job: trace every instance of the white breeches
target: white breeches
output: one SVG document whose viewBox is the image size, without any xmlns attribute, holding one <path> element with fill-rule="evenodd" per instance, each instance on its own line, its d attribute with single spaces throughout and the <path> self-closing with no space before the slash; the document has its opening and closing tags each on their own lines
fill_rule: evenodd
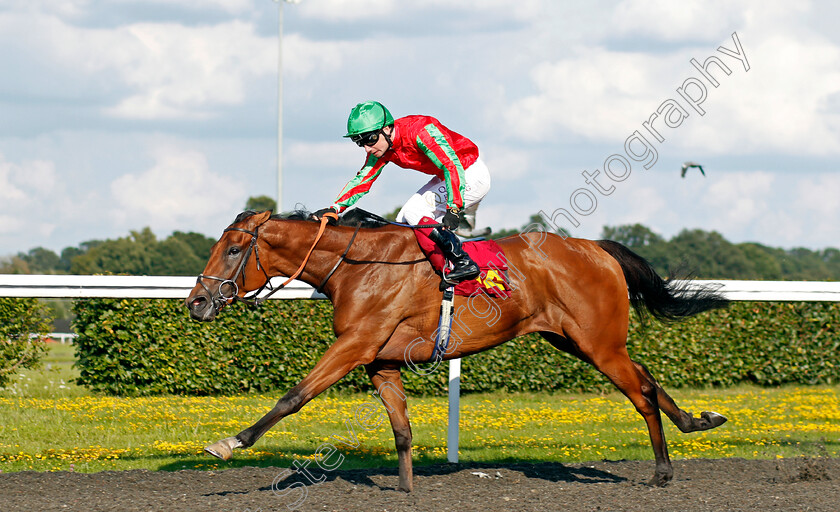
<svg viewBox="0 0 840 512">
<path fill-rule="evenodd" d="M 417 225 L 423 217 L 430 217 L 439 222 L 446 212 L 447 200 L 446 184 L 439 177 L 433 177 L 430 181 L 416 192 L 405 204 L 396 217 L 397 222 Z M 473 212 L 480 202 L 489 191 L 491 182 L 489 171 L 482 160 L 478 158 L 465 172 L 464 181 L 464 202 L 463 209 L 471 208 Z"/>
</svg>

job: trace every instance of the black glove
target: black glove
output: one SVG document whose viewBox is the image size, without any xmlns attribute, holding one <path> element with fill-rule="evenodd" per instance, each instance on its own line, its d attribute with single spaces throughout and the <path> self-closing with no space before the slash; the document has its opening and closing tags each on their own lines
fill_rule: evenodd
<svg viewBox="0 0 840 512">
<path fill-rule="evenodd" d="M 314 219 L 320 221 L 324 214 L 329 213 L 337 213 L 335 209 L 331 207 L 325 208 L 320 209 L 310 215 L 314 218 Z M 331 218 L 328 222 L 334 224 L 336 220 Z"/>
<path fill-rule="evenodd" d="M 449 209 L 442 219 L 442 223 L 447 230 L 453 231 L 457 229 L 460 223 L 460 213 L 455 209 Z"/>
</svg>

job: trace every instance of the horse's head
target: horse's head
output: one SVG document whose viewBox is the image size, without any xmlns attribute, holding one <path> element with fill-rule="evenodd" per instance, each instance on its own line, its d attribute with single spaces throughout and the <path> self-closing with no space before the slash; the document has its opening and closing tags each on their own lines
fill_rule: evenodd
<svg viewBox="0 0 840 512">
<path fill-rule="evenodd" d="M 212 321 L 221 309 L 233 301 L 251 291 L 257 290 L 267 282 L 268 277 L 259 260 L 259 229 L 270 217 L 271 211 L 246 216 L 242 215 L 230 226 L 226 229 L 217 243 L 212 247 L 210 258 L 203 272 L 198 276 L 196 285 L 185 302 L 193 319 L 204 321 Z"/>
</svg>

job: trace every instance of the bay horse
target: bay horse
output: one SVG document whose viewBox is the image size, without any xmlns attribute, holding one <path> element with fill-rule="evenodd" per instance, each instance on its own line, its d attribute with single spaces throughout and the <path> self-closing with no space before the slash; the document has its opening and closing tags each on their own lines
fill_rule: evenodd
<svg viewBox="0 0 840 512">
<path fill-rule="evenodd" d="M 412 228 L 384 223 L 378 227 L 349 226 L 310 220 L 305 212 L 279 217 L 266 213 L 242 212 L 212 248 L 210 259 L 185 303 L 195 320 L 212 321 L 223 307 L 253 291 L 262 289 L 272 276 L 293 276 L 321 290 L 333 304 L 335 340 L 307 376 L 251 427 L 205 448 L 209 454 L 228 461 L 234 449 L 250 447 L 281 419 L 292 414 L 357 367 L 363 365 L 388 412 L 398 456 L 400 491 L 412 491 L 413 479 L 411 452 L 412 436 L 400 371 L 414 362 L 431 360 L 441 304 L 440 279 L 419 247 Z M 663 280 L 644 259 L 617 242 L 569 238 L 537 229 L 497 240 L 509 264 L 510 297 L 500 299 L 482 295 L 482 307 L 470 303 L 471 297 L 455 296 L 456 319 L 451 330 L 453 341 L 442 359 L 459 358 L 485 351 L 521 335 L 537 332 L 554 347 L 584 360 L 606 376 L 631 402 L 646 422 L 655 458 L 655 473 L 649 485 L 664 486 L 673 476 L 659 409 L 683 432 L 708 430 L 724 423 L 726 418 L 714 412 L 702 412 L 698 418 L 680 408 L 642 364 L 630 359 L 626 346 L 631 305 L 643 319 L 651 315 L 661 321 L 677 321 L 729 303 L 711 289 Z M 488 322 L 488 307 L 493 308 L 495 322 Z"/>
</svg>

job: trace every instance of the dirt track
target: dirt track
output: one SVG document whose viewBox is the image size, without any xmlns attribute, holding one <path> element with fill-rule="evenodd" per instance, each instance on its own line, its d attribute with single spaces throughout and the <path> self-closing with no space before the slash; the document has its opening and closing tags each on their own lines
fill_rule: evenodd
<svg viewBox="0 0 840 512">
<path fill-rule="evenodd" d="M 323 484 L 303 486 L 304 478 L 297 474 L 273 484 L 284 468 L 243 468 L 211 472 L 196 471 L 154 472 L 142 470 L 88 474 L 62 472 L 54 473 L 27 472 L 0 474 L 0 510 L 33 512 L 42 510 L 207 511 L 282 511 L 307 491 L 299 511 L 467 511 L 620 510 L 671 511 L 743 510 L 748 511 L 786 510 L 840 511 L 840 459 L 796 459 L 752 461 L 737 459 L 675 461 L 675 479 L 666 488 L 650 488 L 644 484 L 653 473 L 653 461 L 632 461 L 559 464 L 448 465 L 416 468 L 414 493 L 396 492 L 396 469 L 334 471 Z M 295 482 L 301 482 L 293 491 L 283 494 Z"/>
</svg>

